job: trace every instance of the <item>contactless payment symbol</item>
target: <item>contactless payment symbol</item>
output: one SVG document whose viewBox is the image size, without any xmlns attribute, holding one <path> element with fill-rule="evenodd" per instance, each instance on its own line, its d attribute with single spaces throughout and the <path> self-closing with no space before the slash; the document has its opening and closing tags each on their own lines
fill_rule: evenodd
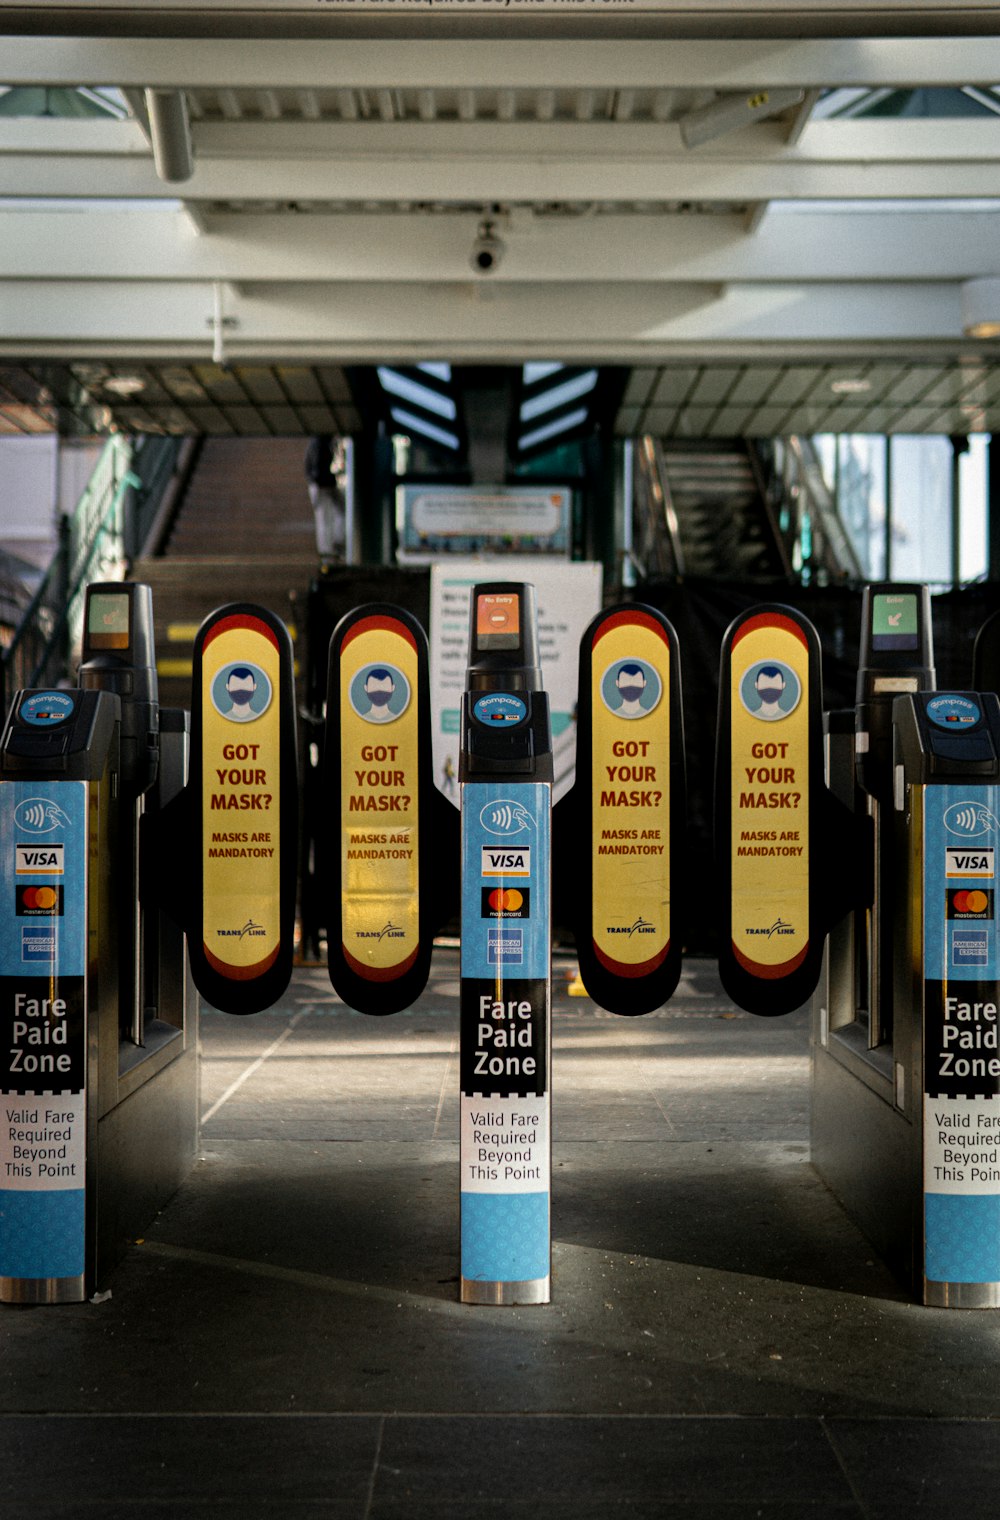
<svg viewBox="0 0 1000 1520">
<path fill-rule="evenodd" d="M 990 809 L 979 803 L 969 800 L 954 803 L 946 809 L 943 815 L 943 822 L 949 832 L 960 837 L 973 838 L 988 834 L 992 829 L 1000 827 L 1000 824 Z"/>
<path fill-rule="evenodd" d="M 484 805 L 480 812 L 479 818 L 482 826 L 487 832 L 501 837 L 514 835 L 533 828 L 534 822 L 531 815 L 522 804 L 510 799 L 499 799 Z"/>
<path fill-rule="evenodd" d="M 269 707 L 272 696 L 272 685 L 269 677 L 261 667 L 251 662 L 230 662 L 219 669 L 213 677 L 210 690 L 213 706 L 222 717 L 232 722 L 249 723 L 261 716 Z"/>
<path fill-rule="evenodd" d="M 18 803 L 14 810 L 14 820 L 17 826 L 26 833 L 37 834 L 45 834 L 70 825 L 70 819 L 63 809 L 52 799 L 40 796 L 25 799 Z"/>
</svg>

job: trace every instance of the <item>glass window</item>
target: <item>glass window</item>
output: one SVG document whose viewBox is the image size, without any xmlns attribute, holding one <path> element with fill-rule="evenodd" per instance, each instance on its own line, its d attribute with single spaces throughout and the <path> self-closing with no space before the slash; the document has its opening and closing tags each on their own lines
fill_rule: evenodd
<svg viewBox="0 0 1000 1520">
<path fill-rule="evenodd" d="M 959 578 L 963 583 L 984 577 L 988 568 L 987 501 L 987 471 L 989 434 L 972 434 L 969 440 L 969 450 L 960 456 L 959 471 L 960 512 L 959 525 L 960 541 L 959 564 Z"/>
<path fill-rule="evenodd" d="M 951 477 L 953 453 L 949 439 L 941 436 L 897 436 L 890 439 L 892 532 L 890 573 L 893 580 L 938 583 L 950 583 L 952 577 L 951 554 Z"/>
<path fill-rule="evenodd" d="M 837 489 L 841 519 L 850 537 L 866 580 L 885 579 L 886 467 L 886 439 L 880 435 L 840 435 L 837 441 Z"/>
</svg>

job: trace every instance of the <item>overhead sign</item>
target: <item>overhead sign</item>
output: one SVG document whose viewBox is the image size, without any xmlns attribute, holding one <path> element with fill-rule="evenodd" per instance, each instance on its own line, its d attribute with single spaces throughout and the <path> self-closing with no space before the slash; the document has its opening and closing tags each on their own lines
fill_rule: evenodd
<svg viewBox="0 0 1000 1520">
<path fill-rule="evenodd" d="M 812 852 L 812 812 L 827 801 L 822 768 L 822 691 L 818 634 L 808 620 L 787 606 L 757 606 L 731 624 L 723 644 L 716 784 L 717 867 L 725 916 L 720 931 L 720 970 L 726 991 L 743 1007 L 760 1014 L 787 1013 L 808 998 L 819 974 L 824 928 L 819 925 L 812 882 L 816 868 L 834 871 L 833 860 L 821 867 Z"/>
<path fill-rule="evenodd" d="M 590 624 L 581 643 L 577 785 L 580 850 L 578 879 L 577 944 L 582 978 L 592 998 L 611 1011 L 638 1015 L 661 1005 L 672 993 L 680 976 L 681 952 L 674 919 L 678 894 L 674 889 L 676 853 L 684 828 L 684 763 L 677 636 L 667 620 L 653 609 L 629 603 L 600 615 Z"/>
<path fill-rule="evenodd" d="M 494 486 L 490 487 L 400 486 L 397 491 L 397 515 L 399 534 L 399 558 L 410 562 L 427 561 L 442 553 L 569 554 L 571 490 L 560 487 Z"/>
<path fill-rule="evenodd" d="M 231 1013 L 253 1013 L 271 1005 L 287 987 L 292 965 L 298 824 L 292 646 L 285 624 L 265 609 L 247 604 L 230 604 L 209 616 L 195 639 L 190 798 L 197 815 L 198 854 L 187 929 L 193 976 L 200 993 L 214 1006 Z"/>
<path fill-rule="evenodd" d="M 420 804 L 429 779 L 429 723 L 426 637 L 417 620 L 400 608 L 371 603 L 351 612 L 337 625 L 331 641 L 327 706 L 326 787 L 329 809 L 326 832 L 329 880 L 328 942 L 331 983 L 350 1006 L 376 1015 L 405 1009 L 419 994 L 428 979 L 431 947 L 428 867 L 421 865 L 434 845 L 423 838 L 427 809 Z"/>
</svg>

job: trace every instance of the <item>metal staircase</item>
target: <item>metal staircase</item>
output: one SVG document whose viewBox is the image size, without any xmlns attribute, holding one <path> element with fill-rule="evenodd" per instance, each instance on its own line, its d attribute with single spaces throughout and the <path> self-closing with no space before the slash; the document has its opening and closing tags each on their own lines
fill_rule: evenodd
<svg viewBox="0 0 1000 1520">
<path fill-rule="evenodd" d="M 197 446 L 176 512 L 161 525 L 159 537 L 132 566 L 132 577 L 152 586 L 160 696 L 164 704 L 190 706 L 191 649 L 197 628 L 210 611 L 232 600 L 262 603 L 288 624 L 295 642 L 303 637 L 306 594 L 318 570 L 313 521 L 303 469 L 305 442 L 302 438 L 204 439 Z"/>
<path fill-rule="evenodd" d="M 756 583 L 825 583 L 861 579 L 860 565 L 823 475 L 814 447 L 809 439 L 664 441 L 645 436 L 637 445 L 633 510 L 633 560 L 640 576 L 646 579 L 710 579 Z"/>
</svg>

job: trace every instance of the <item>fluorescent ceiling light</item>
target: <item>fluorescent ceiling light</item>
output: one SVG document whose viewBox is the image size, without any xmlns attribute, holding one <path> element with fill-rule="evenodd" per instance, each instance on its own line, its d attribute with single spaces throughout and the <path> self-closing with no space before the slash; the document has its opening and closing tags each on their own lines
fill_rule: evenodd
<svg viewBox="0 0 1000 1520">
<path fill-rule="evenodd" d="M 460 442 L 456 436 L 417 416 L 405 409 L 393 407 L 390 415 L 407 430 L 421 435 L 450 449 L 457 450 Z"/>
<path fill-rule="evenodd" d="M 842 378 L 831 381 L 830 390 L 835 394 L 842 395 L 861 394 L 869 392 L 872 388 L 870 380 L 859 378 Z"/>
<path fill-rule="evenodd" d="M 523 380 L 526 385 L 532 384 L 562 370 L 565 366 L 559 362 L 545 362 L 537 361 L 526 363 L 523 367 Z"/>
<path fill-rule="evenodd" d="M 597 383 L 598 373 L 596 369 L 591 369 L 531 398 L 520 406 L 520 421 L 527 422 L 557 407 L 583 396 L 593 390 Z"/>
<path fill-rule="evenodd" d="M 520 437 L 518 445 L 521 450 L 532 447 L 536 444 L 558 436 L 585 422 L 589 416 L 586 408 L 580 408 Z"/>
<path fill-rule="evenodd" d="M 422 362 L 417 365 L 418 369 L 444 382 L 451 382 L 451 364 L 446 362 Z"/>
<path fill-rule="evenodd" d="M 454 399 L 419 383 L 387 367 L 379 366 L 376 370 L 384 391 L 420 406 L 437 416 L 453 421 L 456 416 L 456 405 Z"/>
<path fill-rule="evenodd" d="M 103 388 L 120 397 L 127 398 L 135 395 L 145 389 L 146 382 L 138 376 L 125 374 L 112 376 L 105 381 Z"/>
</svg>

